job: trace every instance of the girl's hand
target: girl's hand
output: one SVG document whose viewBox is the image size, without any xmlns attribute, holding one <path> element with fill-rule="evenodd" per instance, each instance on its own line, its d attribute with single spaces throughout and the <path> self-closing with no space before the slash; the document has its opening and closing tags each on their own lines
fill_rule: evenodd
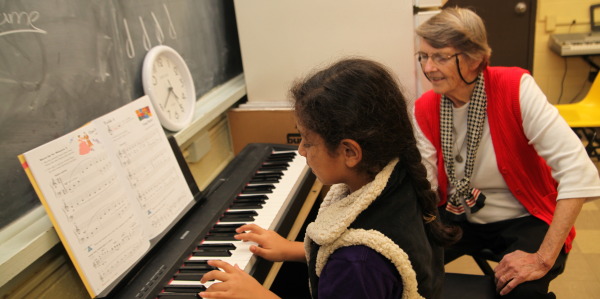
<svg viewBox="0 0 600 299">
<path fill-rule="evenodd" d="M 236 229 L 237 235 L 234 236 L 235 239 L 255 242 L 259 246 L 251 245 L 249 250 L 256 255 L 268 260 L 277 262 L 279 261 L 294 260 L 294 258 L 290 256 L 290 248 L 293 247 L 293 242 L 286 239 L 281 236 L 274 231 L 266 230 L 255 224 L 246 224 Z"/>
<path fill-rule="evenodd" d="M 251 276 L 238 267 L 237 265 L 233 266 L 223 261 L 216 260 L 212 260 L 207 262 L 209 265 L 223 269 L 223 271 L 217 270 L 210 271 L 203 276 L 200 282 L 205 283 L 211 280 L 219 280 L 222 282 L 217 282 L 213 284 L 205 291 L 198 293 L 203 298 L 225 298 L 240 299 L 247 298 L 251 299 L 256 298 L 280 298 L 265 288 Z"/>
</svg>

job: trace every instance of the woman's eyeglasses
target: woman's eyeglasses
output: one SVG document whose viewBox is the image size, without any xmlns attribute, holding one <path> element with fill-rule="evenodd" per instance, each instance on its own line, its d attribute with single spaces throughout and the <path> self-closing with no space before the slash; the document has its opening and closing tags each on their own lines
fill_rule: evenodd
<svg viewBox="0 0 600 299">
<path fill-rule="evenodd" d="M 446 64 L 448 61 L 454 57 L 456 57 L 463 53 L 456 53 L 452 55 L 448 55 L 437 53 L 436 53 L 430 55 L 426 53 L 422 52 L 418 52 L 416 53 L 418 61 L 420 62 L 421 66 L 425 65 L 428 59 L 431 59 L 433 63 L 439 66 Z"/>
</svg>

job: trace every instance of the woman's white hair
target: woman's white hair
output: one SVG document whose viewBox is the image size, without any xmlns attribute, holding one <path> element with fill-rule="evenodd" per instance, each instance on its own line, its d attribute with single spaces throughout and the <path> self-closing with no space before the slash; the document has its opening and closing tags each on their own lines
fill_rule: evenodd
<svg viewBox="0 0 600 299">
<path fill-rule="evenodd" d="M 438 14 L 434 16 L 418 27 L 416 30 L 417 35 L 423 38 L 429 44 L 435 48 L 453 47 L 471 59 L 476 60 L 481 59 L 480 69 L 485 68 L 489 63 L 492 51 L 488 43 L 486 30 L 482 20 L 474 11 L 464 8 L 455 7 L 444 9 Z"/>
</svg>

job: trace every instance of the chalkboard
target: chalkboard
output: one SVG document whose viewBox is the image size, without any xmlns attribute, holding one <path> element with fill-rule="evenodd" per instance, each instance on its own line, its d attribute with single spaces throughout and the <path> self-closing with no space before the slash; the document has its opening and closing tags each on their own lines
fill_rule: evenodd
<svg viewBox="0 0 600 299">
<path fill-rule="evenodd" d="M 143 95 L 141 80 L 141 68 L 144 55 L 151 47 L 161 44 L 167 45 L 178 51 L 187 63 L 193 76 L 198 97 L 242 72 L 241 58 L 232 0 L 21 0 L 0 0 L 0 229 L 40 204 L 16 156 L 41 145 L 74 129 Z"/>
</svg>

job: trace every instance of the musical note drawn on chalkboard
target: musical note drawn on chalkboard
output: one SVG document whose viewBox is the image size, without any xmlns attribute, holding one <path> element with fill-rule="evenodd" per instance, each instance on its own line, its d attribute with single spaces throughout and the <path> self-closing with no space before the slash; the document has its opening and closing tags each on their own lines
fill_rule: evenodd
<svg viewBox="0 0 600 299">
<path fill-rule="evenodd" d="M 165 37 L 163 29 L 160 22 L 157 17 L 155 11 L 150 11 L 150 13 L 153 23 L 154 30 L 156 39 L 158 45 L 163 45 L 165 41 Z M 133 58 L 137 55 L 131 38 L 132 36 L 130 32 L 128 19 L 124 18 L 123 23 L 125 31 L 127 38 L 125 42 L 126 46 L 127 54 L 129 58 Z M 146 27 L 146 22 L 142 16 L 137 16 L 142 30 L 142 36 L 143 46 L 146 51 L 150 50 L 153 46 L 150 36 Z M 167 19 L 168 23 L 168 28 L 169 36 L 173 39 L 177 39 L 177 33 L 171 18 L 167 5 L 163 4 L 164 13 Z"/>
</svg>

